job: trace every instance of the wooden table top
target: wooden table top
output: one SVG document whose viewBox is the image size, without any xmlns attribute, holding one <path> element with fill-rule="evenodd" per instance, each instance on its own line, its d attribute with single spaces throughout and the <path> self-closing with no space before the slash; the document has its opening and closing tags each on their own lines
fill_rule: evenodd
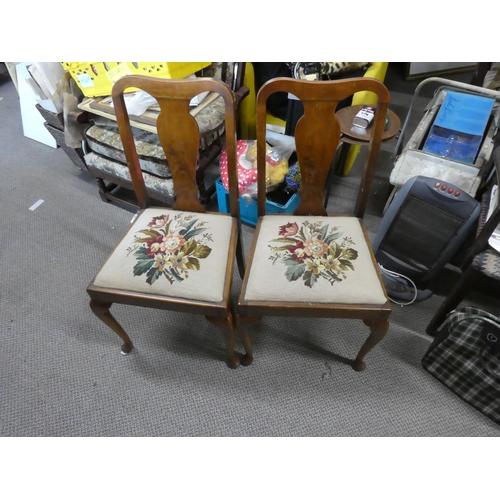
<svg viewBox="0 0 500 500">
<path fill-rule="evenodd" d="M 342 134 L 343 134 L 342 141 L 352 144 L 366 145 L 370 139 L 373 128 L 370 126 L 365 129 L 357 126 L 353 126 L 353 120 L 358 111 L 365 105 L 361 104 L 343 108 L 336 113 L 336 116 L 339 122 Z M 401 129 L 401 122 L 398 116 L 388 108 L 388 114 L 389 120 L 387 129 L 383 131 L 382 138 L 383 141 L 393 138 Z"/>
</svg>

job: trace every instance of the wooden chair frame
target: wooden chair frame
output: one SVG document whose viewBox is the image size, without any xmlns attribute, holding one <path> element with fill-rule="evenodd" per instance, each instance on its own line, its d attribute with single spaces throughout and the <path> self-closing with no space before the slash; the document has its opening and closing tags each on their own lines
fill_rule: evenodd
<svg viewBox="0 0 500 500">
<path fill-rule="evenodd" d="M 200 314 L 204 315 L 213 324 L 224 329 L 228 356 L 228 365 L 234 369 L 241 363 L 235 352 L 235 333 L 233 309 L 230 297 L 235 252 L 240 273 L 244 275 L 244 261 L 240 235 L 241 227 L 239 219 L 238 186 L 236 168 L 236 107 L 234 94 L 226 84 L 209 78 L 200 78 L 193 80 L 166 80 L 145 76 L 125 76 L 114 85 L 112 94 L 119 128 L 135 192 L 141 209 L 145 211 L 151 202 L 145 186 L 123 96 L 124 91 L 130 87 L 141 88 L 158 100 L 161 110 L 157 125 L 159 137 L 170 166 L 177 195 L 173 210 L 198 213 L 205 213 L 206 209 L 199 200 L 196 179 L 196 166 L 198 155 L 199 133 L 196 121 L 189 113 L 189 102 L 192 97 L 204 91 L 218 92 L 225 101 L 226 144 L 228 153 L 230 198 L 230 214 L 219 214 L 232 218 L 232 227 L 229 257 L 224 284 L 223 300 L 219 303 L 213 303 L 99 287 L 92 281 L 86 290 L 91 298 L 90 307 L 97 317 L 118 334 L 123 341 L 122 354 L 128 354 L 132 349 L 132 343 L 128 335 L 110 312 L 111 304 L 117 303 Z"/>
<path fill-rule="evenodd" d="M 258 181 L 258 211 L 259 219 L 250 252 L 238 306 L 237 327 L 246 351 L 242 364 L 250 364 L 253 359 L 251 342 L 248 333 L 248 328 L 264 316 L 347 318 L 360 319 L 370 328 L 370 334 L 351 366 L 359 372 L 365 368 L 364 356 L 387 334 L 391 307 L 372 251 L 371 258 L 386 299 L 383 305 L 342 304 L 336 303 L 320 304 L 301 302 L 270 302 L 250 301 L 244 300 L 248 276 L 253 263 L 262 219 L 266 212 L 265 159 L 266 101 L 272 93 L 281 91 L 291 93 L 303 101 L 304 114 L 297 124 L 295 134 L 297 155 L 301 170 L 302 184 L 300 191 L 301 201 L 293 215 L 307 215 L 328 216 L 323 204 L 326 180 L 340 140 L 340 127 L 335 116 L 336 107 L 339 101 L 359 91 L 374 92 L 378 98 L 377 110 L 372 126 L 374 130 L 371 140 L 353 215 L 362 220 L 368 201 L 390 97 L 387 88 L 377 80 L 364 77 L 325 82 L 311 82 L 286 78 L 277 78 L 269 81 L 260 90 L 257 97 L 257 143 Z M 363 226 L 364 237 L 370 250 L 371 245 L 366 231 Z"/>
</svg>

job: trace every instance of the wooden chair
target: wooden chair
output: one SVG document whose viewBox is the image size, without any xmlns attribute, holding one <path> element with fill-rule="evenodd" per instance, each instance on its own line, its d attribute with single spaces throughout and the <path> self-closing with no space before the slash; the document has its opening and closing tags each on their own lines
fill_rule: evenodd
<svg viewBox="0 0 500 500">
<path fill-rule="evenodd" d="M 486 219 L 490 205 L 491 190 L 494 184 L 500 187 L 500 146 L 493 151 L 493 158 L 496 172 L 491 181 L 489 187 L 482 196 L 481 203 L 481 211 L 476 235 L 476 239 L 471 248 L 468 256 L 463 263 L 461 275 L 458 282 L 436 312 L 426 328 L 427 334 L 434 336 L 448 314 L 457 307 L 466 297 L 469 292 L 474 290 L 481 291 L 497 296 L 500 291 L 500 254 L 489 245 L 488 241 L 493 232 L 500 223 L 500 209 L 498 205 L 492 212 L 488 220 Z"/>
<path fill-rule="evenodd" d="M 379 151 L 389 99 L 389 92 L 382 83 L 374 79 L 361 77 L 334 81 L 314 82 L 284 78 L 276 78 L 266 83 L 260 90 L 257 97 L 258 210 L 259 218 L 254 237 L 238 303 L 237 327 L 246 351 L 242 364 L 250 364 L 253 359 L 248 327 L 264 316 L 349 318 L 360 319 L 369 327 L 371 332 L 352 365 L 358 372 L 365 368 L 364 356 L 386 335 L 391 308 L 366 231 L 361 220 L 365 211 Z M 377 113 L 371 125 L 374 129 L 360 185 L 353 216 L 329 216 L 323 206 L 326 178 L 340 139 L 340 128 L 334 114 L 338 102 L 350 95 L 363 90 L 374 92 L 378 97 Z M 270 94 L 279 91 L 291 93 L 303 102 L 305 113 L 297 124 L 295 132 L 296 148 L 302 176 L 301 202 L 293 214 L 265 215 L 265 131 L 266 101 Z"/>
<path fill-rule="evenodd" d="M 202 314 L 213 324 L 224 329 L 229 367 L 236 368 L 240 362 L 235 352 L 235 327 L 230 298 L 230 290 L 236 248 L 240 274 L 245 273 L 240 241 L 239 209 L 236 170 L 236 117 L 235 96 L 227 84 L 208 78 L 189 80 L 165 80 L 143 76 L 125 76 L 114 85 L 112 94 L 121 136 L 136 196 L 142 210 L 90 284 L 87 289 L 92 312 L 123 339 L 122 354 L 129 354 L 133 345 L 127 334 L 110 312 L 111 304 L 116 303 Z M 225 101 L 226 144 L 228 153 L 231 214 L 208 213 L 197 197 L 196 169 L 199 145 L 199 134 L 197 122 L 189 113 L 189 100 L 203 91 L 218 92 Z M 123 92 L 130 87 L 143 89 L 158 100 L 161 110 L 157 124 L 158 134 L 171 168 L 177 197 L 173 208 L 148 208 L 150 199 L 146 190 L 127 111 L 124 103 Z"/>
</svg>

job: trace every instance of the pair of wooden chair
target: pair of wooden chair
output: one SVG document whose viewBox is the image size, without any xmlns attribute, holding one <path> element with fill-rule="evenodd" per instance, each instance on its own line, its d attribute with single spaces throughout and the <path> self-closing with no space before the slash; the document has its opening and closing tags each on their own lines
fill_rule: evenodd
<svg viewBox="0 0 500 500">
<path fill-rule="evenodd" d="M 271 80 L 261 88 L 257 101 L 258 206 L 259 218 L 248 260 L 244 258 L 241 238 L 236 161 L 236 110 L 234 94 L 226 84 L 209 78 L 183 81 L 157 79 L 149 77 L 127 76 L 119 80 L 113 87 L 113 101 L 130 174 L 141 210 L 133 223 L 87 289 L 92 311 L 123 339 L 122 353 L 127 354 L 132 350 L 132 341 L 110 312 L 112 303 L 118 303 L 204 314 L 209 322 L 224 329 L 229 367 L 251 364 L 253 357 L 248 327 L 264 316 L 300 316 L 362 319 L 371 331 L 351 366 L 359 372 L 365 368 L 364 356 L 386 335 L 391 307 L 362 220 L 368 200 L 389 101 L 389 92 L 382 83 L 369 77 L 326 82 L 312 82 L 283 78 Z M 378 106 L 354 212 L 351 216 L 328 216 L 323 204 L 325 182 L 340 139 L 340 129 L 335 116 L 336 103 L 363 89 L 378 96 Z M 302 175 L 301 202 L 294 214 L 266 215 L 265 168 L 266 99 L 274 92 L 289 92 L 303 101 L 305 112 L 295 128 L 296 149 Z M 230 214 L 208 213 L 199 200 L 195 172 L 199 147 L 198 125 L 189 112 L 189 100 L 203 91 L 218 92 L 225 102 L 225 132 L 229 174 Z M 129 87 L 141 88 L 157 99 L 161 110 L 157 123 L 158 134 L 172 172 L 177 200 L 172 208 L 150 207 L 122 93 Z M 235 261 L 243 283 L 237 307 L 231 301 L 231 284 Z M 246 352 L 243 356 L 236 353 L 235 345 L 237 329 Z"/>
</svg>

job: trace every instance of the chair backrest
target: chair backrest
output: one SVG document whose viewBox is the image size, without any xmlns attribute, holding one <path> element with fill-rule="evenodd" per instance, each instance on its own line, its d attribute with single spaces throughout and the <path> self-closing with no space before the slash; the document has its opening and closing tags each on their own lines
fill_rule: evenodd
<svg viewBox="0 0 500 500">
<path fill-rule="evenodd" d="M 237 197 L 236 150 L 236 110 L 234 93 L 227 84 L 210 78 L 199 78 L 191 80 L 170 80 L 151 77 L 130 75 L 120 78 L 113 87 L 112 96 L 121 138 L 134 189 L 141 208 L 149 207 L 149 198 L 146 190 L 124 99 L 124 92 L 129 86 L 144 90 L 158 101 L 160 112 L 156 124 L 157 132 L 171 171 L 176 198 L 173 208 L 186 211 L 205 212 L 205 208 L 198 199 L 198 187 L 196 181 L 196 170 L 199 151 L 200 134 L 197 122 L 190 112 L 190 100 L 197 95 L 206 91 L 220 94 L 225 103 L 225 137 L 228 156 L 228 164 L 231 216 L 239 217 L 239 207 Z"/>
<path fill-rule="evenodd" d="M 266 102 L 269 96 L 276 92 L 287 92 L 301 100 L 304 107 L 304 114 L 298 121 L 295 131 L 296 151 L 301 173 L 300 204 L 294 212 L 295 215 L 328 215 L 323 205 L 327 176 L 335 156 L 341 137 L 340 126 L 335 115 L 337 103 L 359 91 L 373 92 L 378 98 L 376 113 L 371 125 L 372 133 L 365 165 L 359 189 L 354 213 L 355 217 L 363 217 L 368 199 L 384 128 L 387 110 L 390 99 L 389 91 L 381 82 L 372 78 L 362 77 L 331 81 L 310 81 L 287 78 L 278 78 L 268 81 L 261 88 L 257 96 L 257 163 L 259 167 L 258 176 L 258 216 L 264 215 L 266 203 L 265 180 Z"/>
</svg>

